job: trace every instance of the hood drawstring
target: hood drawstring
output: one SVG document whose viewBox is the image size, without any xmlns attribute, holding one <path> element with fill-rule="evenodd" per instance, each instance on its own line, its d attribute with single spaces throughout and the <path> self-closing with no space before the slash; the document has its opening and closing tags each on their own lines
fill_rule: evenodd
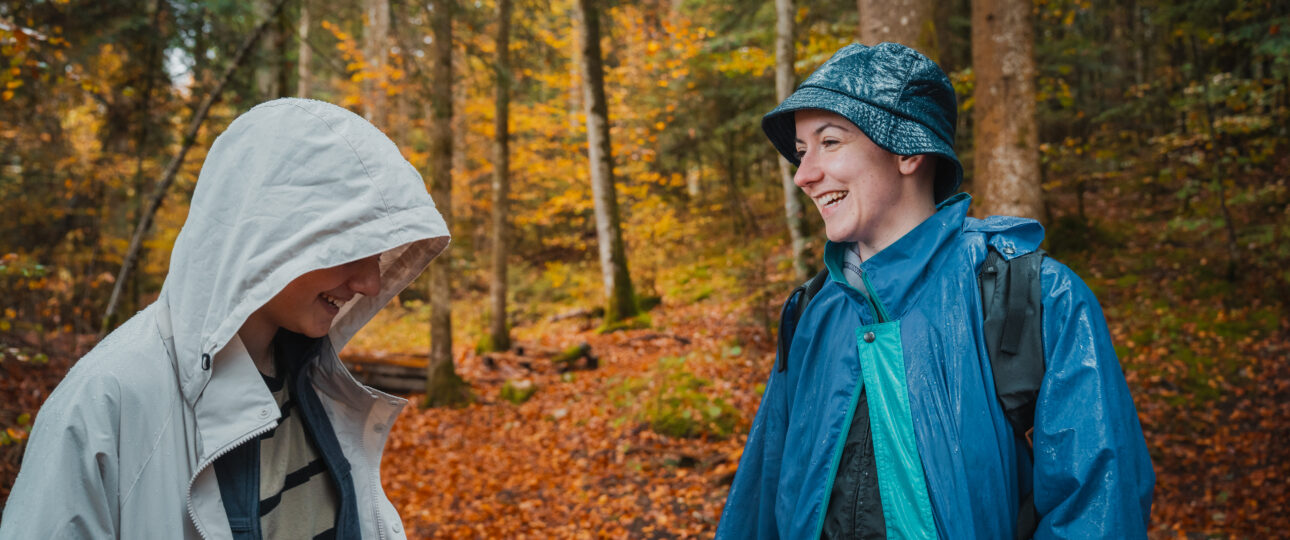
<svg viewBox="0 0 1290 540">
<path fill-rule="evenodd" d="M 211 364 L 211 358 L 209 353 L 203 353 L 201 358 L 202 362 L 202 369 L 205 371 L 209 371 Z"/>
</svg>

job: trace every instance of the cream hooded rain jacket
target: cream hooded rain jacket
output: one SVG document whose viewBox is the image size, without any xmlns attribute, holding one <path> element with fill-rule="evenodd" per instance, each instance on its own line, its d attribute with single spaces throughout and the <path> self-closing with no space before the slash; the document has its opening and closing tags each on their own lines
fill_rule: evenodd
<svg viewBox="0 0 1290 540">
<path fill-rule="evenodd" d="M 174 245 L 169 272 L 158 300 L 126 322 L 78 363 L 40 409 L 23 463 L 0 525 L 0 539 L 67 538 L 231 538 L 213 466 L 216 458 L 276 425 L 279 411 L 250 358 L 226 349 L 245 320 L 297 276 L 380 253 L 382 288 L 378 297 L 357 296 L 340 309 L 319 359 L 307 368 L 352 470 L 363 538 L 403 538 L 400 518 L 382 490 L 378 468 L 388 431 L 406 401 L 358 384 L 341 365 L 336 352 L 382 307 L 448 245 L 449 234 L 418 173 L 380 131 L 349 111 L 318 101 L 283 99 L 259 105 L 234 121 L 212 146 L 201 172 L 185 224 Z"/>
</svg>

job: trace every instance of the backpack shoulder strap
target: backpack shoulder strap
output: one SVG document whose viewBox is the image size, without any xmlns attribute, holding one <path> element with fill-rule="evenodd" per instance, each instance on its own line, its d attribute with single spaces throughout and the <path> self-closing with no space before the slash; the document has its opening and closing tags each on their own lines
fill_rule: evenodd
<svg viewBox="0 0 1290 540">
<path fill-rule="evenodd" d="M 1042 331 L 1042 295 L 1040 279 L 1040 267 L 1044 254 L 1043 250 L 1037 250 L 1009 261 L 991 248 L 978 276 L 982 294 L 985 339 L 992 369 L 997 396 L 1016 435 L 1028 439 L 1033 426 L 1035 402 L 1045 370 Z"/>
<path fill-rule="evenodd" d="M 982 296 L 985 338 L 998 398 L 1015 435 L 1026 442 L 1027 449 L 1033 453 L 1033 431 L 1035 404 L 1045 370 L 1042 330 L 1042 313 L 1041 266 L 1045 253 L 1040 249 L 1008 261 L 991 247 L 978 275 Z M 1038 527 L 1039 518 L 1031 492 L 1022 502 L 1019 508 L 1016 539 L 1029 539 Z"/>
<path fill-rule="evenodd" d="M 777 356 L 780 360 L 777 368 L 778 372 L 786 371 L 789 348 L 798 323 L 807 305 L 816 294 L 823 288 L 828 278 L 828 269 L 823 269 L 807 282 L 795 288 L 785 303 L 781 317 L 777 343 Z"/>
</svg>

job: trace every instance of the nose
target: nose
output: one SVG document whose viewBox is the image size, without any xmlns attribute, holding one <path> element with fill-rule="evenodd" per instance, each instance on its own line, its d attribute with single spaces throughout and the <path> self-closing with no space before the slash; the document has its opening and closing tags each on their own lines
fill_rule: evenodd
<svg viewBox="0 0 1290 540">
<path fill-rule="evenodd" d="M 369 297 L 379 294 L 381 287 L 381 281 L 379 255 L 372 256 L 354 262 L 354 271 L 347 284 L 351 290 Z"/>
<path fill-rule="evenodd" d="M 818 181 L 822 178 L 822 173 L 820 168 L 814 162 L 815 160 L 811 152 L 807 151 L 800 160 L 800 164 L 794 176 L 794 184 L 800 188 L 805 189 L 809 185 Z"/>
</svg>

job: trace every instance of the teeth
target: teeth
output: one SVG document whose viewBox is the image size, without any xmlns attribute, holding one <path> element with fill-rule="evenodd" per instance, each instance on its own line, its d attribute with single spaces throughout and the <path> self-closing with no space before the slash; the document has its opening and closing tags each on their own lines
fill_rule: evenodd
<svg viewBox="0 0 1290 540">
<path fill-rule="evenodd" d="M 339 308 L 343 302 L 339 299 L 323 292 L 320 296 L 328 303 L 335 307 Z"/>
<path fill-rule="evenodd" d="M 829 206 L 839 201 L 847 196 L 848 192 L 844 191 L 836 191 L 827 193 L 818 199 L 822 206 Z"/>
</svg>

